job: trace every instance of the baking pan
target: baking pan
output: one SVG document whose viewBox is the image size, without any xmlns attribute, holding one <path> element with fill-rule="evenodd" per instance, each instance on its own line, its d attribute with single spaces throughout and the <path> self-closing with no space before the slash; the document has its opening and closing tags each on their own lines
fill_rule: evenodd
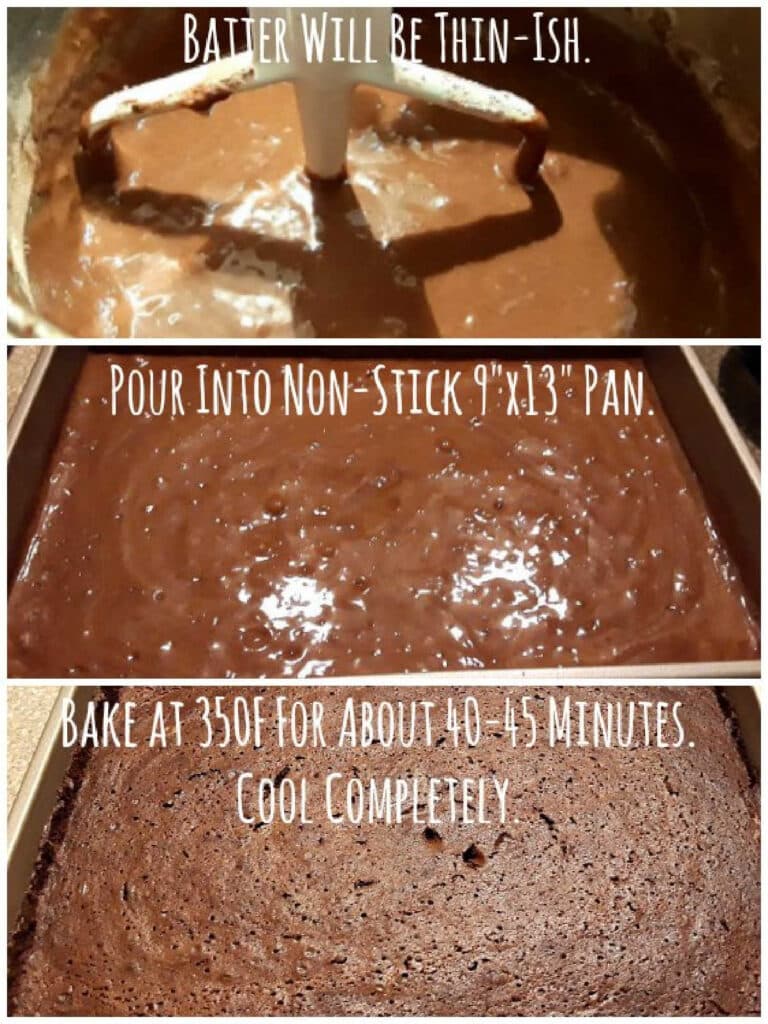
<svg viewBox="0 0 768 1024">
<path fill-rule="evenodd" d="M 614 354 L 642 357 L 670 422 L 698 478 L 708 506 L 728 551 L 738 567 L 753 607 L 760 609 L 760 473 L 748 448 L 691 346 L 639 346 L 611 349 Z M 71 393 L 88 350 L 86 346 L 61 345 L 42 348 L 8 426 L 8 522 L 7 549 L 9 589 L 22 558 L 29 527 Z M 532 677 L 564 679 L 581 678 L 751 678 L 759 676 L 760 660 L 680 663 L 648 665 L 496 670 L 473 673 L 477 678 L 501 681 Z M 429 674 L 430 680 L 467 682 L 467 672 Z M 579 359 L 594 351 L 579 347 L 568 347 L 568 358 Z M 480 349 L 464 350 L 467 358 L 482 358 Z M 519 356 L 514 347 L 504 350 L 505 357 Z M 195 346 L 182 346 L 178 352 L 195 351 Z M 453 358 L 463 353 L 461 349 L 451 349 Z M 366 354 L 365 350 L 355 350 L 357 356 Z"/>
<path fill-rule="evenodd" d="M 77 722 L 82 722 L 88 701 L 98 696 L 101 687 L 90 685 L 71 685 L 60 688 L 43 733 L 34 752 L 16 799 L 11 809 L 8 824 L 7 917 L 9 936 L 14 928 L 33 874 L 41 843 L 71 761 L 73 751 L 64 749 L 60 742 L 60 708 L 67 697 L 75 700 Z M 746 685 L 726 686 L 721 691 L 737 720 L 744 755 L 755 777 L 760 778 L 760 701 L 757 687 Z M 361 685 L 360 678 L 352 680 L 333 680 L 334 685 Z M 307 685 L 305 681 L 279 684 L 291 686 Z M 464 673 L 463 682 L 471 682 Z"/>
</svg>

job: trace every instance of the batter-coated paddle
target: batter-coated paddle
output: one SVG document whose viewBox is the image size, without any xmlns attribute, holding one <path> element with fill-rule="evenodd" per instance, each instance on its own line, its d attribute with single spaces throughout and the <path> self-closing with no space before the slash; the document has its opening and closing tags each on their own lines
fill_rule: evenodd
<svg viewBox="0 0 768 1024">
<path fill-rule="evenodd" d="M 287 63 L 256 64 L 250 51 L 212 62 L 111 94 L 96 103 L 83 116 L 80 139 L 85 150 L 106 139 L 110 128 L 117 123 L 182 107 L 205 110 L 234 93 L 288 81 L 295 89 L 302 130 L 307 172 L 316 179 L 331 180 L 344 177 L 352 92 L 358 84 L 374 85 L 493 122 L 507 123 L 524 137 L 515 162 L 515 175 L 523 184 L 534 180 L 547 149 L 548 125 L 545 116 L 527 100 L 511 92 L 493 89 L 459 76 L 413 62 L 390 57 L 391 8 L 328 8 L 288 8 L 250 8 L 253 18 L 278 17 L 285 18 Z M 361 27 L 360 38 L 368 32 L 371 63 L 311 59 L 306 43 L 306 28 L 311 18 L 326 18 L 326 31 L 330 33 L 334 18 L 353 18 Z"/>
</svg>

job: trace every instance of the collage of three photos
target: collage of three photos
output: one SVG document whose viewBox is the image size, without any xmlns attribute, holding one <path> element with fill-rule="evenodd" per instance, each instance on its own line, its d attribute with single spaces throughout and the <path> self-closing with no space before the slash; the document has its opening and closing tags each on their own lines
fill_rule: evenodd
<svg viewBox="0 0 768 1024">
<path fill-rule="evenodd" d="M 7 839 L 7 1015 L 22 1017 L 755 1017 L 761 1014 L 761 308 L 760 237 L 761 7 L 439 7 L 12 7 L 7 9 L 7 618 L 5 724 Z"/>
</svg>

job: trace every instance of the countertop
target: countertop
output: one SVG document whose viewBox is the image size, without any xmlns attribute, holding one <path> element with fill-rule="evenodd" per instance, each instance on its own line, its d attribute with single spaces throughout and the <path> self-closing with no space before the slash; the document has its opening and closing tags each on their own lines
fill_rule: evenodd
<svg viewBox="0 0 768 1024">
<path fill-rule="evenodd" d="M 34 750 L 39 740 L 55 700 L 58 689 L 58 685 L 6 685 L 7 723 L 7 792 L 9 809 L 15 799 Z"/>
</svg>

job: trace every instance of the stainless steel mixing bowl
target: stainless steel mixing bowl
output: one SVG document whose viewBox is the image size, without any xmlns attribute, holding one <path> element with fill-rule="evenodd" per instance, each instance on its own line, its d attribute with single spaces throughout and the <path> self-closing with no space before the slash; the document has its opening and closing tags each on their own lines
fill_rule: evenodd
<svg viewBox="0 0 768 1024">
<path fill-rule="evenodd" d="M 642 90 L 642 75 L 652 76 L 658 62 L 682 66 L 721 125 L 728 153 L 722 185 L 740 243 L 753 257 L 755 274 L 759 274 L 759 106 L 760 32 L 759 8 L 572 8 L 573 13 L 585 11 L 601 25 L 631 39 L 632 69 Z M 74 8 L 10 8 L 8 12 L 8 93 L 9 103 L 8 202 L 9 328 L 12 335 L 44 338 L 62 336 L 55 326 L 38 316 L 25 266 L 24 231 L 38 157 L 32 126 L 35 107 L 34 83 L 52 53 L 63 21 Z M 146 44 L 140 21 L 163 16 L 162 9 L 131 9 L 137 23 L 136 38 Z M 88 62 L 78 74 L 89 75 Z"/>
</svg>

